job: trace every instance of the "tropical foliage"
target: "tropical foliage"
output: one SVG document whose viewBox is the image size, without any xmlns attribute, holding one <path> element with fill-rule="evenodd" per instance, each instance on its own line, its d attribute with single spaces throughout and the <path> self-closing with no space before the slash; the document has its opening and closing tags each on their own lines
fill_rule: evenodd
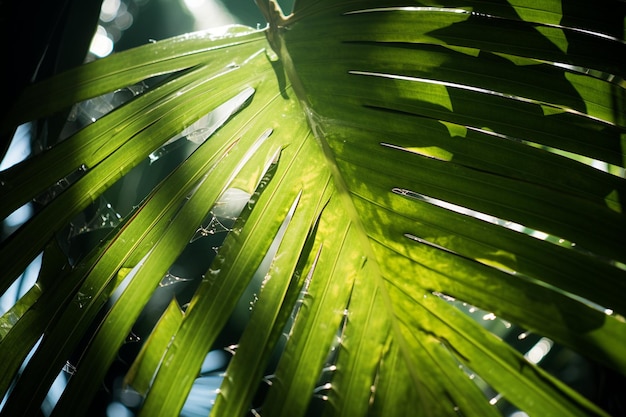
<svg viewBox="0 0 626 417">
<path fill-rule="evenodd" d="M 260 30 L 237 26 L 155 42 L 71 69 L 26 88 L 1 119 L 2 134 L 10 134 L 19 124 L 70 117 L 63 129 L 49 129 L 43 151 L 0 173 L 0 209 L 3 219 L 27 203 L 34 207 L 34 216 L 0 243 L 1 291 L 6 292 L 35 259 L 41 262 L 37 281 L 0 319 L 0 390 L 6 396 L 1 416 L 38 415 L 59 375 L 72 375 L 51 416 L 85 415 L 124 350 L 143 333 L 132 360 L 123 370 L 122 394 L 138 400 L 124 403 L 143 417 L 197 413 L 189 399 L 199 394 L 213 415 L 327 416 L 495 416 L 505 412 L 503 402 L 534 416 L 605 416 L 614 411 L 587 398 L 539 365 L 552 344 L 574 351 L 617 374 L 626 374 L 626 280 L 625 157 L 626 153 L 624 3 L 549 0 L 469 1 L 298 0 L 287 18 L 273 2 L 258 2 L 270 25 Z M 538 335 L 539 356 L 518 350 L 502 340 L 510 332 Z M 208 362 L 224 348 L 233 354 L 223 374 Z M 131 186 L 137 200 L 109 203 L 113 193 Z M 178 151 L 183 157 L 171 167 L 161 163 Z M 149 310 L 161 317 L 156 323 L 143 320 Z M 480 309 L 486 321 L 474 319 L 468 310 Z"/>
</svg>

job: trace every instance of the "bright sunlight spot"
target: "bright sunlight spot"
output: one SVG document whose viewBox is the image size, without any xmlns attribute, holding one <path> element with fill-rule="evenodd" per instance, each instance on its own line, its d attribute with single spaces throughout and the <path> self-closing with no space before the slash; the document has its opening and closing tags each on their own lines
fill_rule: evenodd
<svg viewBox="0 0 626 417">
<path fill-rule="evenodd" d="M 20 125 L 16 130 L 16 131 L 4 158 L 0 164 L 0 171 L 8 168 L 27 158 L 31 154 L 30 137 L 30 122 Z"/>
<path fill-rule="evenodd" d="M 190 10 L 198 9 L 205 5 L 207 2 L 207 0 L 183 0 L 184 3 L 186 7 Z"/>
<path fill-rule="evenodd" d="M 109 22 L 113 20 L 117 15 L 121 4 L 120 0 L 105 0 L 102 4 L 100 16 L 100 19 L 105 22 Z"/>
<path fill-rule="evenodd" d="M 21 207 L 8 216 L 5 220 L 5 224 L 9 227 L 15 227 L 19 226 L 28 220 L 32 216 L 33 210 L 31 204 L 26 204 Z"/>
<path fill-rule="evenodd" d="M 530 362 L 536 364 L 540 362 L 549 352 L 552 348 L 553 344 L 552 340 L 543 337 L 524 355 Z"/>
<path fill-rule="evenodd" d="M 200 30 L 223 26 L 237 23 L 237 20 L 219 0 L 182 0 L 184 5 L 193 16 L 195 20 L 194 26 L 195 30 Z"/>
<path fill-rule="evenodd" d="M 104 57 L 110 54 L 113 50 L 114 42 L 110 39 L 106 30 L 104 27 L 99 25 L 90 46 L 90 52 L 100 58 Z"/>
</svg>

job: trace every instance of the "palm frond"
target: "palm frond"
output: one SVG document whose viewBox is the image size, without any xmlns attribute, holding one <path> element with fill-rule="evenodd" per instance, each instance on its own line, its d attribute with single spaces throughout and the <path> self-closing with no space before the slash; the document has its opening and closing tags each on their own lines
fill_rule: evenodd
<svg viewBox="0 0 626 417">
<path fill-rule="evenodd" d="M 71 356 L 76 368 L 51 415 L 84 415 L 141 315 L 159 297 L 160 318 L 125 373 L 126 387 L 142 399 L 134 407 L 140 416 L 177 416 L 204 377 L 203 364 L 209 350 L 222 347 L 223 329 L 236 320 L 238 330 L 221 386 L 204 410 L 216 416 L 255 414 L 278 416 L 363 416 L 367 415 L 478 416 L 502 415 L 504 400 L 532 416 L 609 416 L 609 412 L 542 368 L 538 359 L 499 339 L 518 329 L 538 334 L 549 347 L 556 343 L 625 375 L 626 224 L 622 209 L 626 192 L 624 169 L 624 31 L 612 23 L 615 15 L 624 16 L 624 4 L 608 1 L 591 14 L 580 1 L 450 2 L 297 1 L 292 15 L 284 16 L 273 2 L 259 2 L 270 25 L 262 31 L 234 26 L 222 37 L 200 32 L 150 44 L 79 67 L 29 87 L 0 122 L 3 131 L 157 76 L 156 84 L 49 149 L 0 173 L 0 211 L 4 217 L 46 192 L 51 197 L 28 222 L 0 243 L 1 287 L 4 292 L 40 252 L 44 262 L 36 285 L 0 319 L 0 391 L 7 396 L 1 416 L 36 415 L 50 388 Z M 76 217 L 90 207 L 129 172 L 186 140 L 199 142 L 134 208 L 111 224 L 101 241 L 82 256 L 68 259 L 59 236 Z M 224 238 L 195 260 L 204 270 L 178 278 L 173 266 L 217 232 Z M 498 317 L 508 327 L 497 334 L 458 306 L 464 302 L 485 312 L 485 321 Z M 229 203 L 233 211 L 226 226 L 215 213 Z M 161 288 L 185 284 L 191 300 Z"/>
</svg>

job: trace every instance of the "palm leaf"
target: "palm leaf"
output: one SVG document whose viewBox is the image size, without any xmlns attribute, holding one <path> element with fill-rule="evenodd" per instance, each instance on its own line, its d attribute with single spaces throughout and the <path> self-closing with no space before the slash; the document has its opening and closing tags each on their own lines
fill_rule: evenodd
<svg viewBox="0 0 626 417">
<path fill-rule="evenodd" d="M 36 285 L 0 319 L 0 390 L 7 395 L 2 416 L 36 415 L 53 382 L 68 360 L 77 356 L 75 371 L 52 414 L 84 415 L 138 319 L 163 286 L 191 280 L 193 295 L 188 306 L 169 298 L 124 381 L 142 399 L 136 410 L 142 416 L 176 416 L 204 376 L 203 363 L 209 351 L 220 346 L 230 316 L 243 320 L 220 389 L 213 391 L 212 415 L 304 415 L 308 412 L 326 415 L 500 415 L 499 397 L 533 416 L 608 415 L 607 411 L 566 385 L 457 307 L 465 302 L 592 359 L 621 374 L 626 374 L 625 343 L 626 222 L 621 209 L 624 201 L 624 68 L 619 57 L 626 53 L 623 31 L 606 23 L 625 9 L 613 2 L 591 13 L 579 2 L 467 2 L 451 4 L 358 1 L 299 1 L 288 18 L 271 2 L 259 3 L 270 25 L 262 31 L 233 26 L 224 34 L 198 33 L 149 44 L 71 70 L 27 88 L 0 123 L 3 134 L 24 122 L 49 116 L 72 105 L 157 77 L 156 85 L 48 150 L 1 172 L 0 205 L 5 216 L 45 192 L 51 197 L 34 217 L 0 244 L 1 286 L 5 291 L 41 251 L 45 260 Z M 150 155 L 153 162 L 171 148 L 180 133 L 201 143 L 118 222 L 113 222 L 100 243 L 68 265 L 57 241 L 64 228 Z M 217 251 L 203 254 L 204 273 L 180 279 L 171 268 L 209 235 L 227 235 Z M 245 202 L 232 227 L 223 225 L 215 213 L 231 202 L 233 189 L 245 192 Z M 257 401 L 259 386 L 268 388 L 262 402 Z"/>
</svg>

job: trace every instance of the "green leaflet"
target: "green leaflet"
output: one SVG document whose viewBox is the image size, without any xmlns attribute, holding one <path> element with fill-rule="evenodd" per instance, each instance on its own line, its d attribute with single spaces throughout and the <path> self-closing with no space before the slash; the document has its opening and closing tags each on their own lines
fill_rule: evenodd
<svg viewBox="0 0 626 417">
<path fill-rule="evenodd" d="M 129 385 L 139 393 L 143 395 L 148 391 L 154 375 L 161 361 L 163 352 L 167 350 L 172 337 L 180 325 L 183 315 L 183 313 L 175 300 L 172 300 L 158 322 L 153 333 L 143 346 L 135 361 L 129 370 L 125 378 L 124 383 Z"/>
</svg>

